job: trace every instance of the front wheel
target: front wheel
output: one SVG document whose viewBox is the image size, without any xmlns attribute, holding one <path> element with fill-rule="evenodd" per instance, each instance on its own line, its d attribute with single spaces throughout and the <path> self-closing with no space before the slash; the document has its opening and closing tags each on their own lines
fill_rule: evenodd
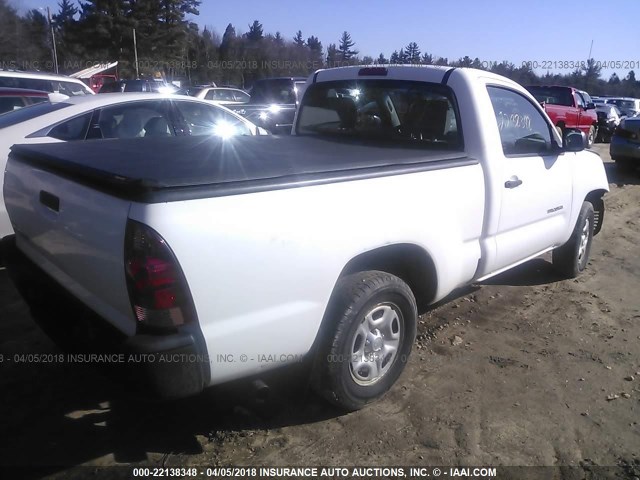
<svg viewBox="0 0 640 480">
<path fill-rule="evenodd" d="M 555 249 L 552 253 L 552 261 L 555 268 L 561 273 L 569 278 L 574 278 L 585 269 L 588 261 L 593 237 L 594 225 L 594 210 L 593 205 L 589 202 L 585 201 L 582 206 L 575 227 L 569 240 L 563 245 Z"/>
<path fill-rule="evenodd" d="M 344 277 L 338 281 L 324 324 L 324 337 L 320 342 L 314 367 L 312 383 L 316 391 L 332 403 L 346 410 L 357 410 L 385 394 L 399 377 L 405 366 L 416 335 L 417 306 L 414 296 L 410 288 L 399 278 L 386 272 L 369 271 L 355 273 Z"/>
<path fill-rule="evenodd" d="M 596 135 L 597 131 L 595 127 L 592 125 L 589 130 L 587 137 L 587 148 L 591 148 L 595 142 Z"/>
</svg>

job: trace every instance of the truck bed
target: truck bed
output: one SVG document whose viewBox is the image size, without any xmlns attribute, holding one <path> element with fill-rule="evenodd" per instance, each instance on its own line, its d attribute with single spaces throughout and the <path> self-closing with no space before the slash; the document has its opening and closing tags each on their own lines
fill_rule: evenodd
<svg viewBox="0 0 640 480">
<path fill-rule="evenodd" d="M 151 203 L 238 194 L 269 190 L 360 179 L 476 164 L 477 160 L 466 156 L 463 152 L 427 149 L 423 146 L 403 148 L 379 142 L 366 144 L 344 139 L 294 136 L 274 137 L 237 137 L 229 139 L 196 137 L 142 138 L 13 146 L 11 155 L 13 159 L 29 163 L 122 199 Z"/>
</svg>

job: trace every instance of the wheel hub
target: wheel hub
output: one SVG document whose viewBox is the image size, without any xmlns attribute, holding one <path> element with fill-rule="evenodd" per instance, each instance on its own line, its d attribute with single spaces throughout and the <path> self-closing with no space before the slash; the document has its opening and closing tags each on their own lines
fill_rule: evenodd
<svg viewBox="0 0 640 480">
<path fill-rule="evenodd" d="M 377 352 L 381 350 L 384 345 L 384 338 L 380 332 L 380 331 L 376 329 L 369 336 L 365 349 L 365 353 L 368 349 L 366 347 L 369 347 L 370 352 Z"/>
<path fill-rule="evenodd" d="M 586 219 L 581 232 L 580 241 L 578 252 L 578 261 L 581 262 L 586 252 L 587 247 L 589 240 L 590 223 L 588 219 Z"/>
<path fill-rule="evenodd" d="M 370 385 L 380 380 L 388 371 L 393 364 L 397 356 L 403 334 L 402 330 L 403 324 L 402 312 L 395 304 L 380 304 L 372 308 L 364 317 L 354 334 L 351 344 L 351 351 L 350 370 L 352 378 L 358 385 Z"/>
</svg>

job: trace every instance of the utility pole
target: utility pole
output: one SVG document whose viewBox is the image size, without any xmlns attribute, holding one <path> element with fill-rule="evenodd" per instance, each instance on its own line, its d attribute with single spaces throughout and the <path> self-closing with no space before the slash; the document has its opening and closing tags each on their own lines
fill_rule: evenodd
<svg viewBox="0 0 640 480">
<path fill-rule="evenodd" d="M 136 31 L 134 27 L 133 32 L 134 52 L 135 61 L 136 75 L 136 79 L 140 78 L 139 77 L 139 73 L 138 58 L 137 50 Z"/>
<path fill-rule="evenodd" d="M 47 7 L 47 12 L 48 20 L 50 28 L 52 41 L 52 49 L 55 72 L 57 75 L 59 72 L 58 65 L 57 50 L 56 46 L 55 35 L 51 16 L 49 7 Z"/>
</svg>

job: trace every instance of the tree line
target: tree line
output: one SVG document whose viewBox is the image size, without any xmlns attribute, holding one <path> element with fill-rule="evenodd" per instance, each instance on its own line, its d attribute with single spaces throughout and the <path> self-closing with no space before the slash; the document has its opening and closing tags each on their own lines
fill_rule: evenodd
<svg viewBox="0 0 640 480">
<path fill-rule="evenodd" d="M 417 42 L 412 42 L 390 53 L 388 58 L 382 52 L 376 57 L 361 55 L 349 33 L 345 30 L 337 41 L 324 47 L 318 36 L 304 34 L 299 30 L 290 34 L 266 33 L 262 24 L 256 19 L 243 32 L 230 23 L 221 36 L 210 27 L 200 28 L 192 19 L 199 15 L 200 0 L 77 0 L 60 0 L 56 11 L 48 17 L 47 12 L 36 8 L 21 15 L 7 0 L 0 0 L 0 68 L 54 71 L 54 43 L 60 73 L 69 74 L 95 64 L 104 64 L 119 61 L 119 75 L 124 78 L 139 76 L 159 76 L 195 85 L 213 82 L 248 87 L 257 79 L 272 76 L 305 76 L 320 68 L 346 65 L 423 64 L 479 68 L 503 75 L 521 84 L 570 85 L 593 94 L 640 97 L 640 83 L 631 69 L 623 79 L 614 74 L 607 79 L 601 78 L 602 66 L 593 58 L 572 67 L 568 73 L 538 75 L 529 63 L 518 65 L 508 61 L 490 62 L 467 56 L 457 59 L 438 57 L 422 51 Z"/>
</svg>

